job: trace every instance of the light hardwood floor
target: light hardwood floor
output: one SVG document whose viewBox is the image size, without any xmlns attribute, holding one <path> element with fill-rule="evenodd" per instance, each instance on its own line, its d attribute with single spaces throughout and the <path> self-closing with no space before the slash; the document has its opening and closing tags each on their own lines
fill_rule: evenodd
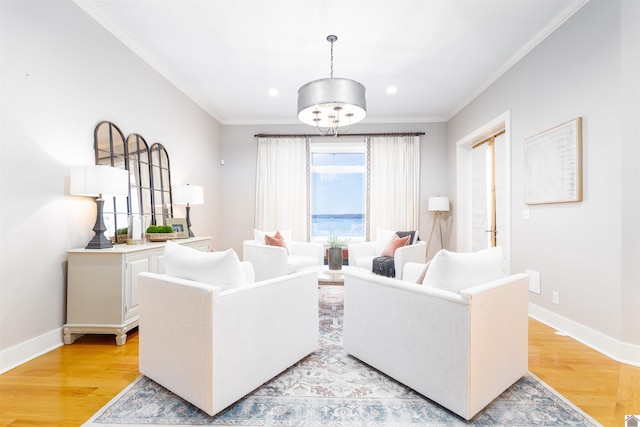
<svg viewBox="0 0 640 427">
<path fill-rule="evenodd" d="M 0 376 L 0 426 L 79 426 L 89 418 L 138 376 L 138 331 L 132 331 L 125 346 L 116 346 L 113 336 L 86 336 L 79 339 L 74 344 L 61 347 L 20 366 Z M 624 414 L 640 414 L 640 368 L 618 363 L 568 337 L 556 334 L 554 330 L 535 320 L 529 320 L 529 370 L 606 427 L 624 426 Z"/>
</svg>

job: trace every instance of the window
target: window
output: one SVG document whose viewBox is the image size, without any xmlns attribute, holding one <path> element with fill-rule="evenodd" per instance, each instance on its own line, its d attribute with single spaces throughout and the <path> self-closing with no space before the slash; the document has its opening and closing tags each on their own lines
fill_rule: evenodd
<svg viewBox="0 0 640 427">
<path fill-rule="evenodd" d="M 332 233 L 337 232 L 343 237 L 347 237 L 354 241 L 365 239 L 366 185 L 366 142 L 351 142 L 323 143 L 311 143 L 310 154 L 311 175 L 310 180 L 311 226 L 311 240 L 323 241 Z"/>
</svg>

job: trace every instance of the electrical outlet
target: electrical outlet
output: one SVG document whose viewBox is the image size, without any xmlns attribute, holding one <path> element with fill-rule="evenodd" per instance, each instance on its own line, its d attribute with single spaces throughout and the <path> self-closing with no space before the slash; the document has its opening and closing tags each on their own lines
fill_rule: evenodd
<svg viewBox="0 0 640 427">
<path fill-rule="evenodd" d="M 552 299 L 554 304 L 559 304 L 559 293 L 556 291 L 554 291 L 552 295 Z"/>
</svg>

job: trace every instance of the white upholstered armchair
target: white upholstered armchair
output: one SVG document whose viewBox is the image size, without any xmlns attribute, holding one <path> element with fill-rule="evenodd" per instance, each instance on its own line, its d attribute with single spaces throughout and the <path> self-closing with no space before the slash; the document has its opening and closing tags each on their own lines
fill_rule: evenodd
<svg viewBox="0 0 640 427">
<path fill-rule="evenodd" d="M 280 233 L 284 239 L 285 246 L 279 246 L 272 244 L 267 244 L 265 235 L 273 237 L 277 232 L 266 232 L 254 229 L 254 240 L 243 240 L 243 260 L 251 263 L 254 269 L 256 281 L 264 280 L 294 273 L 304 268 L 314 266 L 320 266 L 324 264 L 324 247 L 321 243 L 313 242 L 293 241 L 290 236 L 290 231 L 285 230 Z"/>
<path fill-rule="evenodd" d="M 373 262 L 374 258 L 379 257 L 396 232 L 394 231 L 377 228 L 376 241 L 352 243 L 348 244 L 348 259 L 349 265 L 372 271 Z M 418 231 L 416 231 L 412 243 L 407 245 L 397 248 L 394 255 L 395 278 L 402 279 L 402 275 L 406 262 L 422 263 L 426 263 L 426 247 L 423 241 L 418 241 Z"/>
<path fill-rule="evenodd" d="M 345 276 L 344 315 L 344 347 L 345 351 L 466 419 L 470 419 L 505 390 L 527 373 L 528 349 L 528 276 L 522 273 L 506 276 L 502 274 L 501 250 L 473 254 L 456 254 L 441 250 L 430 263 L 422 284 L 359 272 L 346 271 Z M 414 279 L 425 271 L 425 266 L 409 263 L 405 268 L 405 277 Z"/>
<path fill-rule="evenodd" d="M 201 252 L 169 242 L 165 256 L 167 274 L 140 273 L 138 282 L 140 313 L 139 362 L 140 372 L 211 415 L 222 410 L 286 369 L 316 349 L 318 345 L 318 296 L 317 273 L 309 271 L 253 283 L 252 265 L 240 262 L 232 250 L 213 253 Z"/>
</svg>

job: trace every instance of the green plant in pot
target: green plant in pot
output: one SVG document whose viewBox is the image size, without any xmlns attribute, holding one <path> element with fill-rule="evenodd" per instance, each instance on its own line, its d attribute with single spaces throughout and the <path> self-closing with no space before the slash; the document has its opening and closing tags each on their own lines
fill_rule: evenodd
<svg viewBox="0 0 640 427">
<path fill-rule="evenodd" d="M 126 228 L 121 228 L 117 230 L 117 243 L 126 243 L 128 238 L 128 227 L 124 227 Z"/>
<path fill-rule="evenodd" d="M 329 245 L 328 260 L 328 265 L 330 270 L 341 270 L 343 263 L 343 257 L 342 248 L 347 244 L 350 239 L 340 237 L 338 230 L 330 234 L 327 240 Z"/>
<path fill-rule="evenodd" d="M 146 233 L 147 238 L 151 241 L 164 241 L 172 239 L 176 237 L 176 234 L 171 226 L 165 225 L 152 225 L 146 228 Z"/>
</svg>

